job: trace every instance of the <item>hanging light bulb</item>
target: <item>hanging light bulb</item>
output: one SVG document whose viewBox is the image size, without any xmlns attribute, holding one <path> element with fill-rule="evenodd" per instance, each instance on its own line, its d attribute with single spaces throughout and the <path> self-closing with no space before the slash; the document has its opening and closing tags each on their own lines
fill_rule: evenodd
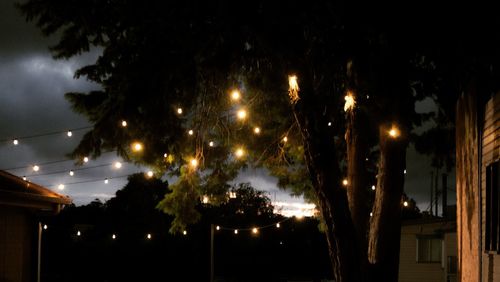
<svg viewBox="0 0 500 282">
<path fill-rule="evenodd" d="M 372 211 L 371 213 L 370 211 L 370 217 L 374 216 L 373 215 Z"/>
<path fill-rule="evenodd" d="M 332 123 L 333 122 L 328 122 L 327 126 L 328 124 L 328 127 L 331 127 Z"/>
<path fill-rule="evenodd" d="M 371 189 L 374 190 L 376 189 L 376 186 L 374 185 L 372 185 Z"/>
<path fill-rule="evenodd" d="M 33 171 L 38 172 L 40 168 L 38 165 L 35 165 L 32 167 Z"/>
<path fill-rule="evenodd" d="M 216 230 L 220 230 L 220 226 L 216 226 Z"/>
<path fill-rule="evenodd" d="M 236 228 L 234 231 L 234 234 L 238 234 L 238 230 Z"/>
<path fill-rule="evenodd" d="M 300 99 L 299 96 L 299 90 L 298 79 L 296 75 L 290 75 L 288 76 L 289 84 L 289 95 L 290 101 L 293 105 L 294 104 Z"/>
<path fill-rule="evenodd" d="M 90 160 L 89 159 L 88 157 L 84 157 L 83 159 L 84 163 L 86 163 Z"/>
<path fill-rule="evenodd" d="M 344 185 L 342 186 L 347 186 L 348 184 L 348 180 L 347 179 L 343 179 L 342 184 Z"/>
<path fill-rule="evenodd" d="M 404 172 L 405 175 L 407 172 L 407 170 L 405 168 L 403 172 Z"/>
<path fill-rule="evenodd" d="M 190 160 L 190 164 L 192 168 L 196 168 L 198 165 L 198 160 L 193 158 L 193 159 Z"/>
<path fill-rule="evenodd" d="M 112 234 L 112 239 L 115 240 L 116 239 L 116 235 L 114 234 Z"/>
<path fill-rule="evenodd" d="M 187 235 L 187 231 L 185 229 L 183 232 L 183 235 Z"/>
<path fill-rule="evenodd" d="M 65 186 L 64 184 L 59 184 L 58 187 L 59 190 L 64 190 Z"/>
<path fill-rule="evenodd" d="M 148 171 L 147 174 L 148 177 L 151 178 L 155 175 L 154 174 L 152 171 Z"/>
<path fill-rule="evenodd" d="M 74 171 L 72 170 L 70 170 L 69 174 L 70 176 L 74 176 Z"/>
<path fill-rule="evenodd" d="M 152 235 L 148 233 L 146 237 L 147 237 L 147 238 L 149 241 L 152 237 Z"/>
<path fill-rule="evenodd" d="M 45 224 L 44 223 L 43 229 L 46 230 L 48 229 L 48 226 Z"/>
<path fill-rule="evenodd" d="M 261 130 L 260 127 L 255 127 L 253 131 L 254 131 L 255 134 L 260 134 Z"/>
<path fill-rule="evenodd" d="M 143 144 L 139 142 L 136 142 L 132 143 L 132 150 L 135 152 L 139 152 L 143 150 Z"/>
<path fill-rule="evenodd" d="M 78 230 L 76 235 L 79 236 L 81 236 L 81 232 Z"/>
<path fill-rule="evenodd" d="M 348 91 L 346 97 L 345 95 L 345 100 L 344 111 L 347 112 L 351 110 L 355 107 L 356 101 L 355 101 L 353 93 L 350 91 Z"/>
<path fill-rule="evenodd" d="M 238 148 L 235 152 L 235 156 L 238 158 L 242 158 L 245 154 L 245 152 L 243 148 Z"/>
<path fill-rule="evenodd" d="M 70 130 L 67 131 L 67 136 L 70 137 L 72 137 L 72 131 Z"/>
<path fill-rule="evenodd" d="M 257 228 L 253 228 L 252 231 L 253 234 L 257 234 L 258 233 L 258 229 Z"/>
<path fill-rule="evenodd" d="M 26 176 L 24 176 L 22 177 L 25 182 L 27 180 Z"/>
<path fill-rule="evenodd" d="M 179 115 L 183 113 L 183 109 L 179 107 L 178 109 L 177 107 L 177 112 Z"/>
<path fill-rule="evenodd" d="M 393 125 L 389 131 L 388 132 L 389 136 L 392 138 L 396 138 L 400 136 L 400 132 L 398 128 L 397 127 Z"/>
<path fill-rule="evenodd" d="M 277 223 L 276 226 L 276 228 L 280 228 L 280 223 Z"/>
<path fill-rule="evenodd" d="M 105 184 L 108 184 L 109 182 L 108 178 L 107 177 L 104 181 Z"/>
<path fill-rule="evenodd" d="M 114 163 L 114 167 L 117 169 L 120 169 L 122 167 L 122 163 L 117 161 L 117 162 Z"/>
<path fill-rule="evenodd" d="M 188 133 L 189 135 L 193 135 L 194 134 L 193 130 L 189 130 Z"/>
<path fill-rule="evenodd" d="M 408 205 L 409 205 L 407 201 L 404 201 L 403 204 L 404 207 L 408 207 Z"/>
<path fill-rule="evenodd" d="M 164 153 L 163 157 L 166 158 L 168 157 L 168 154 L 166 153 Z"/>
<path fill-rule="evenodd" d="M 231 94 L 231 99 L 234 101 L 238 101 L 241 97 L 240 91 L 236 89 L 232 91 Z"/>
<path fill-rule="evenodd" d="M 243 120 L 247 117 L 247 114 L 246 110 L 242 109 L 240 109 L 239 111 L 238 109 L 237 115 L 238 119 Z"/>
<path fill-rule="evenodd" d="M 204 194 L 202 201 L 204 204 L 208 204 L 209 202 L 209 197 L 205 195 Z"/>
<path fill-rule="evenodd" d="M 285 143 L 289 142 L 288 141 L 288 139 L 286 135 L 285 137 L 283 137 L 282 141 Z"/>
<path fill-rule="evenodd" d="M 209 144 L 210 147 L 214 147 L 215 145 L 213 141 L 210 141 Z"/>
<path fill-rule="evenodd" d="M 13 142 L 13 145 L 17 146 L 19 143 L 18 139 L 15 139 L 11 142 Z"/>
<path fill-rule="evenodd" d="M 123 120 L 121 122 L 121 126 L 123 127 L 127 127 L 127 121 Z"/>
</svg>

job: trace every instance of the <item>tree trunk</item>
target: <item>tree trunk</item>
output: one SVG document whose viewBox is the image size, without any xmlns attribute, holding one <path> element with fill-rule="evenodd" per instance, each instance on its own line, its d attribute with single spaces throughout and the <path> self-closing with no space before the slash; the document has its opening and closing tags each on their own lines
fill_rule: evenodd
<svg viewBox="0 0 500 282">
<path fill-rule="evenodd" d="M 302 135 L 304 147 L 305 160 L 318 201 L 319 209 L 326 224 L 325 232 L 332 264 L 334 278 L 336 282 L 355 282 L 360 281 L 360 262 L 357 242 L 354 228 L 349 210 L 346 192 L 342 187 L 339 165 L 332 136 L 329 136 L 324 127 L 327 121 L 313 105 L 322 105 L 314 102 L 312 95 L 301 95 L 301 99 L 293 106 L 293 111 Z M 301 90 L 313 88 L 301 83 Z"/>
<path fill-rule="evenodd" d="M 368 154 L 368 142 L 366 137 L 367 129 L 367 119 L 363 112 L 357 107 L 347 113 L 347 128 L 345 137 L 347 148 L 347 161 L 348 183 L 347 192 L 350 212 L 356 233 L 356 237 L 359 247 L 359 251 L 361 272 L 362 276 L 366 276 L 368 271 L 367 268 L 368 264 L 367 255 L 368 244 L 367 235 L 368 223 L 370 210 L 369 201 L 369 189 L 366 162 L 366 158 Z"/>
<path fill-rule="evenodd" d="M 378 180 L 372 218 L 370 228 L 368 258 L 372 266 L 374 281 L 397 282 L 398 280 L 401 227 L 401 204 L 404 182 L 404 173 L 406 157 L 407 139 L 403 137 L 392 138 L 388 135 L 389 127 L 380 126 L 380 156 Z"/>
</svg>

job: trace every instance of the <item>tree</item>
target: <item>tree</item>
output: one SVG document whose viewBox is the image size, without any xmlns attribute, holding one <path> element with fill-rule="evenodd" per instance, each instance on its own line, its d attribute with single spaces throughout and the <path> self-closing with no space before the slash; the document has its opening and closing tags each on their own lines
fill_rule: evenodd
<svg viewBox="0 0 500 282">
<path fill-rule="evenodd" d="M 175 217 L 171 231 L 180 231 L 200 218 L 196 206 L 204 196 L 215 204 L 225 202 L 230 181 L 246 166 L 265 167 L 280 179 L 280 185 L 305 194 L 316 203 L 321 213 L 336 281 L 397 281 L 401 203 L 404 182 L 405 154 L 411 128 L 421 120 L 414 114 L 414 101 L 423 98 L 421 92 L 412 92 L 410 72 L 415 50 L 407 46 L 409 35 L 399 33 L 399 27 L 374 21 L 377 17 L 398 20 L 410 35 L 412 19 L 390 13 L 391 9 L 383 5 L 370 7 L 370 13 L 362 13 L 350 4 L 322 1 L 311 3 L 293 1 L 284 5 L 267 1 L 174 2 L 166 4 L 161 1 L 133 1 L 107 2 L 31 0 L 20 6 L 22 12 L 48 35 L 60 32 L 63 36 L 51 49 L 56 58 L 69 58 L 94 48 L 103 50 L 96 63 L 77 70 L 76 77 L 84 77 L 101 85 L 102 89 L 88 93 L 66 93 L 75 111 L 87 116 L 94 128 L 85 135 L 72 155 L 77 161 L 87 154 L 97 158 L 102 151 L 115 149 L 124 159 L 154 167 L 158 174 L 168 173 L 178 178 L 159 207 Z M 375 170 L 373 152 L 378 152 L 377 185 L 372 219 L 368 222 L 369 175 Z M 140 141 L 145 148 L 139 152 L 130 145 Z M 346 185 L 342 185 L 343 176 L 348 175 Z"/>
</svg>

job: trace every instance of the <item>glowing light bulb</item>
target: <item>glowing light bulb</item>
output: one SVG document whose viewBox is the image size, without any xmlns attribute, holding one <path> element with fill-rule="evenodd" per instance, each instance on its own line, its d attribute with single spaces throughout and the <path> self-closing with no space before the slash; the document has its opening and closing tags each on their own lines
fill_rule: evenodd
<svg viewBox="0 0 500 282">
<path fill-rule="evenodd" d="M 257 234 L 258 233 L 258 229 L 257 228 L 253 228 L 252 231 L 253 234 Z"/>
<path fill-rule="evenodd" d="M 44 230 L 47 230 L 48 228 L 49 227 L 45 224 L 43 227 Z"/>
<path fill-rule="evenodd" d="M 407 170 L 405 168 L 403 172 L 404 172 L 405 175 L 407 172 Z"/>
<path fill-rule="evenodd" d="M 276 228 L 280 228 L 280 223 L 277 223 L 276 226 Z"/>
<path fill-rule="evenodd" d="M 290 101 L 293 105 L 294 104 L 300 99 L 299 96 L 299 90 L 298 79 L 296 75 L 290 75 L 288 76 L 289 84 L 289 95 Z"/>
<path fill-rule="evenodd" d="M 152 171 L 148 171 L 147 174 L 147 175 L 149 178 L 153 177 L 154 173 Z"/>
<path fill-rule="evenodd" d="M 74 176 L 74 171 L 72 170 L 70 170 L 69 174 L 70 176 Z"/>
<path fill-rule="evenodd" d="M 112 239 L 115 240 L 116 239 L 116 235 L 114 234 L 112 234 Z"/>
<path fill-rule="evenodd" d="M 246 118 L 247 117 L 247 113 L 246 110 L 242 109 L 240 109 L 239 111 L 238 109 L 237 115 L 238 119 L 242 120 Z"/>
<path fill-rule="evenodd" d="M 353 92 L 348 91 L 346 97 L 345 95 L 345 100 L 344 111 L 347 112 L 351 110 L 355 107 L 356 102 L 352 93 Z"/>
<path fill-rule="evenodd" d="M 81 232 L 78 230 L 76 235 L 79 236 L 81 236 Z"/>
<path fill-rule="evenodd" d="M 132 150 L 135 152 L 139 152 L 143 150 L 143 144 L 139 142 L 134 142 L 132 145 Z"/>
<path fill-rule="evenodd" d="M 240 94 L 239 90 L 235 89 L 237 90 L 233 90 L 231 93 L 231 99 L 234 101 L 236 101 L 240 99 L 241 98 L 241 94 Z"/>
<path fill-rule="evenodd" d="M 163 157 L 166 158 L 168 157 L 168 154 L 166 153 L 164 153 Z"/>
<path fill-rule="evenodd" d="M 343 179 L 342 184 L 345 186 L 349 185 L 348 184 L 348 180 L 347 179 Z"/>
<path fill-rule="evenodd" d="M 23 176 L 23 180 L 26 181 L 27 180 L 26 176 Z"/>
<path fill-rule="evenodd" d="M 209 197 L 207 196 L 203 196 L 202 202 L 205 204 L 208 204 L 209 202 Z"/>
<path fill-rule="evenodd" d="M 215 145 L 213 141 L 210 141 L 209 144 L 210 147 L 214 147 Z"/>
<path fill-rule="evenodd" d="M 328 124 L 328 127 L 331 127 L 332 123 L 333 122 L 328 122 L 327 126 Z"/>
<path fill-rule="evenodd" d="M 229 194 L 229 198 L 233 198 L 232 199 L 236 198 L 236 192 L 232 191 L 230 191 Z"/>
<path fill-rule="evenodd" d="M 123 120 L 122 119 L 121 126 L 123 127 L 127 127 L 127 121 Z"/>
<path fill-rule="evenodd" d="M 260 134 L 261 130 L 259 127 L 255 127 L 254 129 L 254 133 L 256 134 Z"/>
<path fill-rule="evenodd" d="M 220 226 L 216 226 L 216 230 L 220 230 Z"/>
<path fill-rule="evenodd" d="M 68 132 L 67 130 L 67 135 L 68 137 L 72 137 L 72 132 L 70 129 Z"/>
<path fill-rule="evenodd" d="M 89 158 L 88 157 L 84 157 L 83 160 L 86 164 L 89 160 Z"/>
<path fill-rule="evenodd" d="M 110 181 L 106 178 L 104 181 L 105 184 L 108 184 L 109 182 Z"/>
<path fill-rule="evenodd" d="M 189 130 L 188 133 L 189 135 L 193 135 L 194 134 L 193 130 Z"/>
<path fill-rule="evenodd" d="M 183 113 L 183 109 L 181 108 L 177 108 L 177 112 L 178 114 L 182 114 Z"/>
<path fill-rule="evenodd" d="M 285 143 L 289 142 L 288 141 L 288 139 L 286 135 L 285 137 L 283 137 L 282 141 Z"/>
<path fill-rule="evenodd" d="M 371 189 L 374 190 L 376 189 L 376 186 L 374 185 L 372 185 Z"/>
<path fill-rule="evenodd" d="M 243 157 L 245 153 L 246 152 L 242 149 L 244 148 L 238 148 L 235 152 L 236 157 L 239 158 Z"/>
<path fill-rule="evenodd" d="M 371 213 L 370 211 L 370 217 L 374 216 L 373 215 L 372 211 Z"/>
<path fill-rule="evenodd" d="M 193 158 L 194 159 L 191 159 L 190 163 L 191 167 L 196 168 L 198 165 L 198 160 Z"/>
<path fill-rule="evenodd" d="M 408 206 L 408 202 L 406 201 L 404 201 L 403 204 L 404 207 L 407 207 Z"/>
<path fill-rule="evenodd" d="M 147 235 L 147 239 L 151 239 L 152 237 L 152 235 L 148 233 Z"/>
<path fill-rule="evenodd" d="M 114 167 L 117 169 L 120 169 L 122 167 L 122 163 L 117 161 L 117 162 L 114 163 Z"/>
<path fill-rule="evenodd" d="M 392 127 L 388 132 L 389 136 L 393 138 L 395 138 L 399 137 L 400 133 L 399 129 L 397 127 L 393 126 Z"/>
<path fill-rule="evenodd" d="M 58 187 L 59 190 L 64 190 L 65 186 L 64 184 L 59 184 Z"/>
<path fill-rule="evenodd" d="M 238 230 L 236 228 L 234 231 L 234 234 L 238 234 Z"/>
<path fill-rule="evenodd" d="M 187 235 L 187 231 L 185 229 L 183 232 L 183 235 Z"/>
<path fill-rule="evenodd" d="M 13 141 L 13 145 L 16 145 L 16 147 L 19 143 L 18 139 L 14 139 Z"/>
<path fill-rule="evenodd" d="M 40 168 L 38 165 L 34 165 L 32 169 L 34 170 L 32 171 L 38 172 Z"/>
</svg>

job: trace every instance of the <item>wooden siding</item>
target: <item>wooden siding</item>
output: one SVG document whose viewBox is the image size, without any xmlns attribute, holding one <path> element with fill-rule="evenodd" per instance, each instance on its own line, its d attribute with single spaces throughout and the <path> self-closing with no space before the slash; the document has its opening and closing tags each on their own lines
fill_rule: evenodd
<svg viewBox="0 0 500 282">
<path fill-rule="evenodd" d="M 482 214 L 481 223 L 482 229 L 481 236 L 483 251 L 484 251 L 485 241 L 486 211 L 486 167 L 499 159 L 500 147 L 500 93 L 498 93 L 486 103 L 484 114 L 484 124 L 482 138 L 482 167 L 481 176 L 482 206 L 481 204 Z M 500 281 L 500 256 L 496 252 L 483 252 L 482 257 L 482 281 L 488 282 L 491 281 Z"/>
</svg>

